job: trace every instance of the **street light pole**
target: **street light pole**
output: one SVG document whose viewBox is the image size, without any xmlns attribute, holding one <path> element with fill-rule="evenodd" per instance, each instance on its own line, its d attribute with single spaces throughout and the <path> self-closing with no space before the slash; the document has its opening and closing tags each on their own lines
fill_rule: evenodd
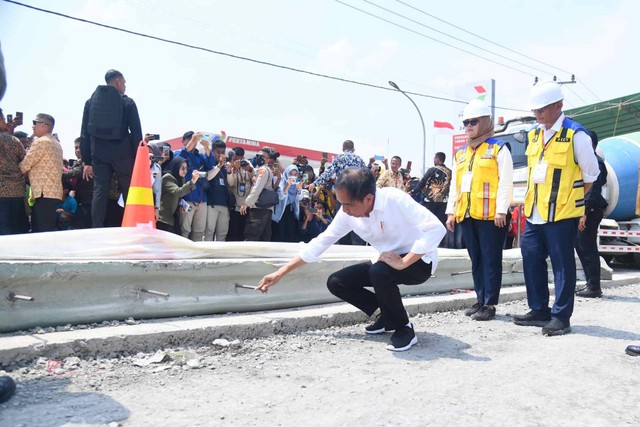
<svg viewBox="0 0 640 427">
<path fill-rule="evenodd" d="M 417 111 L 422 125 L 423 135 L 423 154 L 422 175 L 426 174 L 426 131 L 424 121 L 420 111 L 418 107 L 414 101 L 404 91 L 399 88 L 397 84 L 392 81 L 389 81 L 390 86 L 397 90 L 409 99 L 409 101 L 413 104 Z"/>
</svg>

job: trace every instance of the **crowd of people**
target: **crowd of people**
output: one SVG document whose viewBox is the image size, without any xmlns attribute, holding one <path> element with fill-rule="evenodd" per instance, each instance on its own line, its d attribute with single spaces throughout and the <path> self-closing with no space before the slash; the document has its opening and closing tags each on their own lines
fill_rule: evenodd
<svg viewBox="0 0 640 427">
<path fill-rule="evenodd" d="M 445 153 L 437 153 L 434 167 L 421 179 L 411 177 L 410 169 L 402 167 L 402 158 L 394 155 L 390 160 L 371 157 L 367 163 L 355 151 L 355 145 L 350 139 L 343 143 L 342 152 L 331 161 L 324 157 L 316 171 L 304 155 L 299 155 L 288 165 L 273 148 L 264 147 L 253 157 L 245 159 L 245 152 L 240 146 L 229 150 L 222 139 L 198 132 L 186 131 L 182 137 L 183 148 L 174 151 L 168 143 L 156 141 L 156 135 L 143 134 L 135 101 L 126 96 L 126 79 L 118 70 L 109 70 L 105 76 L 105 84 L 98 86 L 84 106 L 81 134 L 74 142 L 76 159 L 65 159 L 55 129 L 55 118 L 49 114 L 39 114 L 32 120 L 32 136 L 16 129 L 23 125 L 21 116 L 9 117 L 0 114 L 0 139 L 6 155 L 0 160 L 3 174 L 0 203 L 7 208 L 0 211 L 0 235 L 117 226 L 121 224 L 138 143 L 143 139 L 147 142 L 157 228 L 181 235 L 194 241 L 249 241 L 308 242 L 326 229 L 339 209 L 333 185 L 344 169 L 353 166 L 371 169 L 379 187 L 393 187 L 406 192 L 445 222 L 444 209 L 452 172 L 444 165 Z M 365 244 L 357 234 L 352 233 L 339 241 L 343 244 Z M 271 202 L 264 201 L 271 194 Z"/>
</svg>

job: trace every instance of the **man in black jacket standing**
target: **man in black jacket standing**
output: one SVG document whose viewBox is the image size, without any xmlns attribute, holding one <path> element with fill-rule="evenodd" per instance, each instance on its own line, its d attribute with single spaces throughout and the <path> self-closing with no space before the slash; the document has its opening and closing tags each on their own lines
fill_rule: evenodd
<svg viewBox="0 0 640 427">
<path fill-rule="evenodd" d="M 580 259 L 587 282 L 585 286 L 576 291 L 577 296 L 589 298 L 596 298 L 602 296 L 600 277 L 600 259 L 597 242 L 597 234 L 600 223 L 603 217 L 603 213 L 608 204 L 601 194 L 602 187 L 607 182 L 607 172 L 604 160 L 601 156 L 596 153 L 600 173 L 585 196 L 585 215 L 580 218 L 578 226 L 579 230 L 576 240 L 576 251 Z M 596 132 L 590 131 L 589 133 L 595 150 L 599 141 Z"/>
<path fill-rule="evenodd" d="M 126 200 L 131 178 L 137 147 L 142 139 L 142 131 L 136 103 L 125 95 L 126 81 L 121 72 L 111 69 L 105 75 L 106 85 L 99 85 L 91 97 L 85 104 L 81 132 L 81 148 L 82 158 L 85 164 L 83 175 L 84 179 L 94 178 L 94 191 L 91 210 L 93 227 L 103 227 L 106 214 L 112 175 L 116 174 L 120 192 Z"/>
</svg>

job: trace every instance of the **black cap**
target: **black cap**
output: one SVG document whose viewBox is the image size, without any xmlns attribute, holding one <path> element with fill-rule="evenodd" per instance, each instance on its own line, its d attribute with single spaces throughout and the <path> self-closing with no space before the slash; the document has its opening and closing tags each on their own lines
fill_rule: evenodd
<svg viewBox="0 0 640 427">
<path fill-rule="evenodd" d="M 188 131 L 184 133 L 182 139 L 189 139 L 194 135 L 194 131 Z"/>
</svg>

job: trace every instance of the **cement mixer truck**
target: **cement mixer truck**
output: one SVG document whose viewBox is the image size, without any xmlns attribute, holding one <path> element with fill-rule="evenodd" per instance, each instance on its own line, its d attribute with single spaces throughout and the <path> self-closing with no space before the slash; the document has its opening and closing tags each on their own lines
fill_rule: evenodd
<svg viewBox="0 0 640 427">
<path fill-rule="evenodd" d="M 624 263 L 634 263 L 640 266 L 640 219 L 638 210 L 640 190 L 639 180 L 640 168 L 640 131 L 624 135 L 605 138 L 600 141 L 598 147 L 604 158 L 608 174 L 607 183 L 603 188 L 603 197 L 608 201 L 608 206 L 604 213 L 605 218 L 601 223 L 598 234 L 599 251 L 602 257 L 609 263 L 614 259 Z M 514 205 L 520 205 L 524 203 L 527 176 L 525 151 L 528 131 L 536 125 L 534 117 L 523 117 L 496 125 L 496 137 L 510 144 L 514 161 Z"/>
</svg>

